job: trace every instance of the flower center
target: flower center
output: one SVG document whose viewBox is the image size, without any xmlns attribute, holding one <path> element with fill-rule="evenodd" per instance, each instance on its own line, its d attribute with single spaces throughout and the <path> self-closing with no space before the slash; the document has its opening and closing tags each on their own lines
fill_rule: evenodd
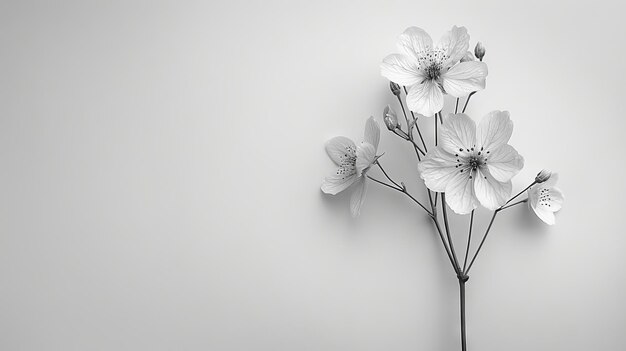
<svg viewBox="0 0 626 351">
<path fill-rule="evenodd" d="M 456 163 L 455 167 L 459 170 L 460 173 L 469 173 L 469 178 L 472 179 L 476 171 L 487 164 L 487 157 L 490 152 L 486 150 L 486 153 L 481 146 L 480 150 L 475 150 L 475 146 L 467 149 L 460 148 L 458 153 L 454 155 L 456 158 Z M 466 152 L 470 155 L 464 156 L 458 154 L 464 152 Z"/>
<path fill-rule="evenodd" d="M 480 159 L 478 157 L 474 156 L 470 156 L 469 161 L 468 163 L 472 170 L 476 170 L 482 163 Z"/>
<path fill-rule="evenodd" d="M 441 75 L 441 67 L 440 65 L 436 63 L 432 63 L 432 64 L 426 67 L 425 71 L 427 79 L 430 80 L 437 81 Z"/>
</svg>

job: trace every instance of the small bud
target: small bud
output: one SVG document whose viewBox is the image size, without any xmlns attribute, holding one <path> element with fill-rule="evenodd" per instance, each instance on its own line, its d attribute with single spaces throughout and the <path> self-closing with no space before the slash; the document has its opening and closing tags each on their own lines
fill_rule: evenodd
<svg viewBox="0 0 626 351">
<path fill-rule="evenodd" d="M 552 173 L 551 171 L 544 169 L 537 174 L 535 181 L 537 183 L 542 183 L 546 181 L 551 177 Z"/>
<path fill-rule="evenodd" d="M 461 58 L 460 62 L 470 62 L 475 60 L 475 58 L 473 54 L 469 51 L 468 50 L 462 58 Z"/>
<path fill-rule="evenodd" d="M 399 123 L 395 111 L 388 105 L 387 105 L 384 110 L 383 115 L 383 119 L 387 127 L 390 131 L 394 131 L 395 130 L 399 127 Z"/>
<path fill-rule="evenodd" d="M 480 42 L 478 42 L 475 47 L 474 53 L 477 58 L 481 61 L 482 61 L 484 56 L 485 56 L 486 50 L 482 43 Z"/>
<path fill-rule="evenodd" d="M 401 88 L 399 84 L 390 81 L 390 89 L 394 95 L 399 96 L 401 92 Z"/>
</svg>

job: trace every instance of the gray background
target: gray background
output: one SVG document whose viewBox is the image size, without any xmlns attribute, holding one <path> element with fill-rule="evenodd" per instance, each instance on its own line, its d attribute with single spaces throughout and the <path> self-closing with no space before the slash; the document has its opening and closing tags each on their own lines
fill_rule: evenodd
<svg viewBox="0 0 626 351">
<path fill-rule="evenodd" d="M 514 181 L 514 190 L 521 190 L 543 166 L 559 171 L 567 202 L 554 227 L 545 226 L 522 206 L 500 216 L 468 283 L 468 326 L 470 350 L 622 350 L 626 341 L 626 285 L 623 218 L 626 51 L 623 8 L 618 1 L 569 2 L 409 1 L 354 2 L 322 1 L 271 1 L 250 2 L 60 1 L 1 1 L 0 11 L 0 350 L 458 350 L 458 285 L 428 221 L 405 197 L 373 185 L 359 219 L 349 217 L 348 196 L 327 197 L 318 190 L 322 179 L 335 168 L 324 152 L 323 143 L 336 134 L 360 139 L 367 116 L 379 117 L 385 104 L 395 103 L 379 70 L 380 59 L 395 50 L 395 38 L 409 25 L 424 27 L 436 39 L 454 24 L 467 26 L 472 40 L 485 42 L 489 72 L 487 89 L 474 97 L 467 112 L 476 120 L 492 109 L 508 109 L 516 125 L 511 142 L 526 159 L 526 167 Z M 384 132 L 380 148 L 390 172 L 423 200 L 410 148 Z M 455 218 L 452 224 L 457 247 L 463 247 L 468 217 Z M 488 214 L 482 211 L 476 228 L 484 228 Z"/>
</svg>

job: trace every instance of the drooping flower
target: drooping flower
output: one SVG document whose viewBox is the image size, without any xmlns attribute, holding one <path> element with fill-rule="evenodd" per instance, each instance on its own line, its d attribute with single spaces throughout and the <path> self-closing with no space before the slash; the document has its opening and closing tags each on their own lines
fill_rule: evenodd
<svg viewBox="0 0 626 351">
<path fill-rule="evenodd" d="M 511 193 L 512 185 L 510 179 L 522 169 L 525 159 L 508 143 L 514 126 L 507 111 L 492 111 L 483 118 L 477 128 L 474 121 L 465 114 L 451 114 L 445 119 L 441 129 L 440 144 L 436 148 L 430 149 L 425 157 L 418 165 L 419 174 L 429 189 L 438 192 L 445 192 L 447 203 L 453 211 L 459 214 L 467 214 L 480 204 L 489 209 L 494 210 L 506 203 Z"/>
<path fill-rule="evenodd" d="M 407 104 L 410 110 L 426 116 L 432 116 L 443 108 L 444 101 L 443 97 L 444 93 L 457 97 L 463 97 L 474 91 L 485 89 L 485 79 L 488 73 L 487 67 L 485 63 L 478 61 L 459 62 L 469 49 L 469 36 L 465 27 L 454 27 L 442 37 L 437 46 L 433 46 L 432 38 L 423 29 L 416 27 L 409 27 L 399 37 L 398 46 L 402 53 L 389 55 L 383 59 L 381 66 L 381 74 L 393 82 L 408 87 Z"/>
<path fill-rule="evenodd" d="M 558 180 L 558 174 L 551 174 L 550 178 L 544 182 L 533 186 L 528 190 L 529 206 L 542 221 L 550 225 L 555 224 L 555 217 L 554 213 L 561 209 L 564 197 L 560 189 L 556 188 L 555 185 Z"/>
<path fill-rule="evenodd" d="M 326 144 L 326 150 L 328 155 L 339 167 L 337 171 L 333 175 L 326 177 L 320 189 L 325 193 L 334 195 L 343 191 L 351 187 L 353 191 L 350 202 L 351 213 L 355 217 L 359 215 L 361 207 L 364 202 L 367 188 L 366 174 L 377 158 L 376 154 L 380 137 L 380 129 L 378 124 L 371 116 L 366 123 L 364 137 L 364 141 L 357 147 L 353 141 L 348 138 L 340 136 L 329 140 Z"/>
</svg>

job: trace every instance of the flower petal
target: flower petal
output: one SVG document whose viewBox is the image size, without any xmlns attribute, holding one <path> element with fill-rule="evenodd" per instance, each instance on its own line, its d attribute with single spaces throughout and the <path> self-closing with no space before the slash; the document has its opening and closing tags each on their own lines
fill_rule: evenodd
<svg viewBox="0 0 626 351">
<path fill-rule="evenodd" d="M 474 183 L 470 176 L 470 172 L 465 171 L 461 172 L 457 170 L 454 175 L 447 184 L 445 192 L 446 198 L 446 202 L 453 211 L 458 214 L 467 214 L 477 207 L 476 196 L 474 190 Z"/>
<path fill-rule="evenodd" d="M 441 89 L 437 83 L 427 79 L 423 84 L 416 84 L 411 87 L 406 98 L 408 106 L 410 110 L 425 116 L 432 116 L 443 108 L 444 101 Z"/>
<path fill-rule="evenodd" d="M 450 114 L 446 119 L 440 131 L 440 145 L 448 152 L 452 154 L 461 154 L 465 155 L 469 154 L 471 148 L 475 147 L 476 129 L 476 124 L 470 117 L 465 114 Z"/>
<path fill-rule="evenodd" d="M 329 156 L 336 164 L 341 166 L 345 159 L 351 157 L 355 157 L 356 153 L 356 146 L 354 142 L 347 137 L 339 136 L 340 137 L 335 137 L 326 142 L 325 147 L 326 151 Z"/>
<path fill-rule="evenodd" d="M 398 48 L 404 53 L 414 58 L 416 62 L 427 53 L 431 51 L 433 47 L 432 39 L 428 33 L 422 29 L 417 27 L 409 27 L 398 37 Z"/>
<path fill-rule="evenodd" d="M 354 190 L 351 196 L 350 205 L 351 213 L 353 217 L 357 217 L 360 213 L 361 208 L 365 200 L 366 193 L 367 189 L 367 183 L 365 177 L 360 177 L 354 185 Z"/>
<path fill-rule="evenodd" d="M 484 89 L 486 84 L 485 79 L 488 73 L 487 65 L 483 62 L 475 61 L 470 61 L 457 64 L 442 75 L 442 84 L 445 91 L 448 94 L 455 97 L 463 97 L 474 91 L 479 91 Z"/>
<path fill-rule="evenodd" d="M 357 176 L 361 177 L 364 171 L 365 171 L 371 166 L 375 159 L 376 154 L 376 150 L 373 145 L 366 142 L 362 142 L 357 148 L 356 168 Z"/>
<path fill-rule="evenodd" d="M 451 30 L 445 33 L 440 40 L 437 47 L 443 50 L 446 54 L 447 58 L 444 63 L 444 67 L 449 67 L 460 61 L 460 60 L 465 54 L 468 51 L 470 38 L 465 27 L 461 27 L 453 26 Z"/>
<path fill-rule="evenodd" d="M 364 135 L 364 141 L 370 144 L 374 147 L 374 154 L 378 148 L 380 137 L 380 128 L 378 124 L 373 117 L 369 117 L 366 123 Z"/>
<path fill-rule="evenodd" d="M 478 126 L 477 135 L 477 139 L 479 146 L 483 147 L 485 152 L 489 151 L 494 152 L 496 148 L 507 144 L 512 134 L 513 128 L 513 123 L 510 119 L 510 115 L 508 111 L 500 111 L 496 110 L 489 113 L 484 117 L 483 117 Z"/>
<path fill-rule="evenodd" d="M 455 167 L 456 163 L 456 158 L 452 155 L 438 147 L 437 147 L 430 150 L 422 161 L 418 163 L 418 169 L 420 176 L 424 181 L 426 186 L 431 190 L 438 192 L 444 192 L 447 185 L 455 174 L 459 173 L 459 169 Z"/>
<path fill-rule="evenodd" d="M 418 68 L 417 61 L 411 59 L 405 55 L 399 54 L 391 54 L 384 58 L 381 64 L 381 75 L 385 77 L 391 81 L 404 86 L 411 86 L 424 80 L 424 73 Z"/>
<path fill-rule="evenodd" d="M 511 181 L 503 182 L 499 182 L 490 174 L 488 169 L 483 168 L 479 168 L 475 175 L 474 190 L 478 199 L 483 206 L 491 210 L 494 210 L 505 204 L 511 194 L 512 186 Z"/>
<path fill-rule="evenodd" d="M 510 145 L 506 144 L 501 147 L 497 148 L 491 153 L 486 155 L 488 169 L 491 174 L 497 181 L 504 182 L 509 180 L 519 172 L 524 167 L 524 158 Z"/>
<path fill-rule="evenodd" d="M 553 187 L 550 190 L 550 208 L 551 208 L 553 212 L 559 211 L 562 207 L 562 205 L 564 201 L 564 197 L 562 192 L 559 188 Z"/>
<path fill-rule="evenodd" d="M 553 212 L 545 210 L 541 208 L 533 207 L 531 207 L 537 216 L 544 222 L 549 225 L 554 225 L 555 223 L 555 216 Z"/>
<path fill-rule="evenodd" d="M 321 189 L 324 193 L 328 194 L 335 195 L 343 191 L 352 185 L 357 179 L 356 172 L 351 174 L 337 174 L 330 176 L 326 177 L 322 184 Z"/>
</svg>

